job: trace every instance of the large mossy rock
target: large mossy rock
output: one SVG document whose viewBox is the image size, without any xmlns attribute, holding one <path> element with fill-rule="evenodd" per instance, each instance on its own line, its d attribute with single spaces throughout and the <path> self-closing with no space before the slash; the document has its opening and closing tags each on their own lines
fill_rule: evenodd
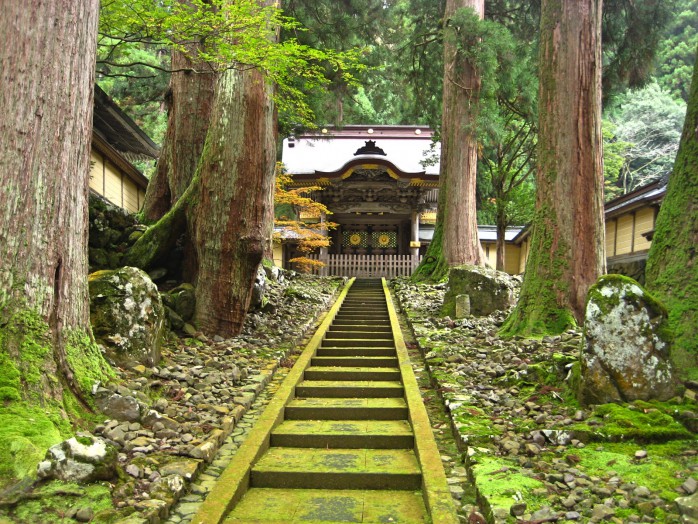
<svg viewBox="0 0 698 524">
<path fill-rule="evenodd" d="M 485 316 L 499 310 L 506 310 L 515 303 L 516 286 L 512 277 L 506 273 L 483 267 L 468 265 L 454 267 L 450 269 L 448 284 L 441 312 L 445 316 L 455 317 L 456 311 L 456 298 L 460 295 L 468 295 L 470 300 L 470 314 L 477 316 Z"/>
<path fill-rule="evenodd" d="M 581 364 L 580 401 L 586 404 L 603 404 L 611 402 L 628 402 L 636 400 L 667 400 L 675 394 L 676 384 L 669 358 L 671 337 L 668 327 L 666 310 L 635 281 L 620 275 L 605 275 L 590 289 L 586 309 Z"/>
<path fill-rule="evenodd" d="M 102 438 L 87 434 L 78 434 L 78 435 L 52 447 L 47 451 L 45 460 L 38 465 L 37 474 L 40 479 L 57 479 L 69 482 L 88 483 L 100 480 L 110 480 L 116 476 L 117 454 L 116 449 Z"/>
<path fill-rule="evenodd" d="M 156 287 L 144 271 L 131 267 L 125 267 L 117 270 L 107 270 L 95 272 L 89 276 L 90 310 L 92 327 L 95 337 L 107 350 L 107 358 L 119 365 L 131 365 L 135 363 L 154 365 L 159 362 L 165 315 L 160 296 Z"/>
</svg>

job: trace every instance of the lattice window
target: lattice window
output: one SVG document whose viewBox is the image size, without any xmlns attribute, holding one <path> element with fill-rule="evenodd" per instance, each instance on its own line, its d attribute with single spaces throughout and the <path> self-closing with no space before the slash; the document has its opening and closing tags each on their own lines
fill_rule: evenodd
<svg viewBox="0 0 698 524">
<path fill-rule="evenodd" d="M 397 235 L 395 231 L 373 231 L 372 234 L 372 247 L 380 249 L 389 249 L 397 247 Z"/>
<path fill-rule="evenodd" d="M 343 231 L 343 246 L 350 248 L 364 248 L 368 247 L 368 233 L 365 231 Z"/>
</svg>

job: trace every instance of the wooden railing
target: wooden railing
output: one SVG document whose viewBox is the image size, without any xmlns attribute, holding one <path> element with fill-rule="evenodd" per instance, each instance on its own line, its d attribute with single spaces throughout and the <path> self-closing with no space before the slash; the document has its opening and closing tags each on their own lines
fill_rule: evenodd
<svg viewBox="0 0 698 524">
<path fill-rule="evenodd" d="M 410 276 L 419 264 L 422 256 L 402 255 L 351 255 L 347 254 L 335 255 L 330 254 L 325 256 L 313 255 L 309 257 L 324 263 L 324 267 L 317 269 L 314 273 L 325 276 L 370 277 L 379 277 L 392 278 L 398 276 Z"/>
</svg>

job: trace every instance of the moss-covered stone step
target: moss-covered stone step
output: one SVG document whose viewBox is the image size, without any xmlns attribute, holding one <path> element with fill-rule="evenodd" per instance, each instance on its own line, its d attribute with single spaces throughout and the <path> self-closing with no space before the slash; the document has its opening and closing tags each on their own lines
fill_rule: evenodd
<svg viewBox="0 0 698 524">
<path fill-rule="evenodd" d="M 351 356 L 377 356 L 393 356 L 397 353 L 393 346 L 376 347 L 372 346 L 347 346 L 343 347 L 333 346 L 322 347 L 317 350 L 317 356 L 338 356 L 342 357 Z"/>
<path fill-rule="evenodd" d="M 414 436 L 410 424 L 405 420 L 357 420 L 353 421 L 329 420 L 287 420 L 274 429 L 271 435 L 271 446 L 307 448 L 354 449 L 361 448 L 384 449 L 412 449 L 414 445 Z"/>
<path fill-rule="evenodd" d="M 369 367 L 363 366 L 351 367 L 329 366 L 312 366 L 305 370 L 304 377 L 307 380 L 351 381 L 399 381 L 401 377 L 399 368 L 381 367 Z"/>
<path fill-rule="evenodd" d="M 285 420 L 317 420 L 322 419 L 345 420 L 360 420 L 364 419 L 379 420 L 402 420 L 407 418 L 408 414 L 406 403 L 403 398 L 296 398 L 285 407 Z"/>
<path fill-rule="evenodd" d="M 401 383 L 397 381 L 347 381 L 339 382 L 328 380 L 318 380 L 314 381 L 304 380 L 296 386 L 296 397 L 347 398 L 398 398 L 403 396 L 403 387 Z"/>
<path fill-rule="evenodd" d="M 344 311 L 340 310 L 335 317 L 335 320 L 351 319 L 370 320 L 389 320 L 390 316 L 387 311 L 371 311 L 370 314 L 364 310 L 365 311 Z"/>
<path fill-rule="evenodd" d="M 226 520 L 226 524 L 279 523 L 301 523 L 306 524 L 336 522 L 354 522 L 368 524 L 390 523 L 421 524 L 429 521 L 421 493 L 417 491 L 334 490 L 273 489 L 267 488 L 254 488 L 248 491 Z"/>
<path fill-rule="evenodd" d="M 332 327 L 347 325 L 355 325 L 383 327 L 387 326 L 391 327 L 389 319 L 387 317 L 383 319 L 369 319 L 335 318 Z"/>
<path fill-rule="evenodd" d="M 328 331 L 325 336 L 325 340 L 339 340 L 337 339 L 346 340 L 355 340 L 359 339 L 364 340 L 372 340 L 376 339 L 384 341 L 387 340 L 392 340 L 391 332 L 387 331 L 357 330 L 347 329 L 340 330 Z"/>
<path fill-rule="evenodd" d="M 391 338 L 383 338 L 375 337 L 377 338 L 363 339 L 352 338 L 340 339 L 327 339 L 323 340 L 321 347 L 349 347 L 356 346 L 360 347 L 364 346 L 375 347 L 389 347 L 394 348 L 394 340 Z"/>
<path fill-rule="evenodd" d="M 374 325 L 351 323 L 339 323 L 341 324 L 334 323 L 332 327 L 328 330 L 328 334 L 333 333 L 349 332 L 352 333 L 361 333 L 366 332 L 373 333 L 377 333 L 387 337 L 391 336 L 392 332 L 392 328 L 388 323 L 380 325 L 376 324 Z"/>
<path fill-rule="evenodd" d="M 296 448 L 272 447 L 265 454 L 254 466 L 251 471 L 250 481 L 251 487 L 263 487 L 309 489 L 389 489 L 412 490 L 419 489 L 421 485 L 421 472 L 415 456 L 412 450 L 339 449 Z"/>
<path fill-rule="evenodd" d="M 311 366 L 353 367 L 357 366 L 368 367 L 398 367 L 399 363 L 397 357 L 379 356 L 368 356 L 332 357 L 326 357 L 319 356 L 311 358 Z"/>
</svg>

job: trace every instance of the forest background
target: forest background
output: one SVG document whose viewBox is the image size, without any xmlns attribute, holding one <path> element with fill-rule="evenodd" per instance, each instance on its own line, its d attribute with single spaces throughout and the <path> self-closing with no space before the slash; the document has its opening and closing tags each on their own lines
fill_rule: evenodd
<svg viewBox="0 0 698 524">
<path fill-rule="evenodd" d="M 441 123 L 443 63 L 442 0 L 284 0 L 283 12 L 300 23 L 282 29 L 281 40 L 294 38 L 304 45 L 341 52 L 358 49 L 364 68 L 356 74 L 356 83 L 351 83 L 333 67 L 325 68 L 327 87 L 304 92 L 309 109 L 305 119 L 282 109 L 279 116 L 279 139 L 312 126 L 360 124 L 426 124 L 438 131 Z M 644 9 L 619 0 L 605 3 L 604 40 L 604 168 L 606 201 L 658 179 L 665 179 L 670 173 L 679 144 L 698 38 L 698 1 L 676 0 L 661 3 L 644 2 Z M 480 141 L 477 196 L 478 222 L 482 224 L 524 225 L 532 219 L 535 197 L 535 155 L 539 3 L 499 0 L 486 2 L 485 22 L 480 29 L 490 44 L 482 50 L 484 67 L 481 120 L 478 124 Z M 102 33 L 98 46 L 97 83 L 158 143 L 162 143 L 167 125 L 166 99 L 172 70 L 171 49 L 147 38 L 118 47 Z M 291 78 L 291 85 L 303 93 L 304 80 Z M 154 165 L 140 164 L 147 177 L 153 173 Z M 656 45 L 656 55 L 648 61 L 649 50 Z"/>
</svg>

